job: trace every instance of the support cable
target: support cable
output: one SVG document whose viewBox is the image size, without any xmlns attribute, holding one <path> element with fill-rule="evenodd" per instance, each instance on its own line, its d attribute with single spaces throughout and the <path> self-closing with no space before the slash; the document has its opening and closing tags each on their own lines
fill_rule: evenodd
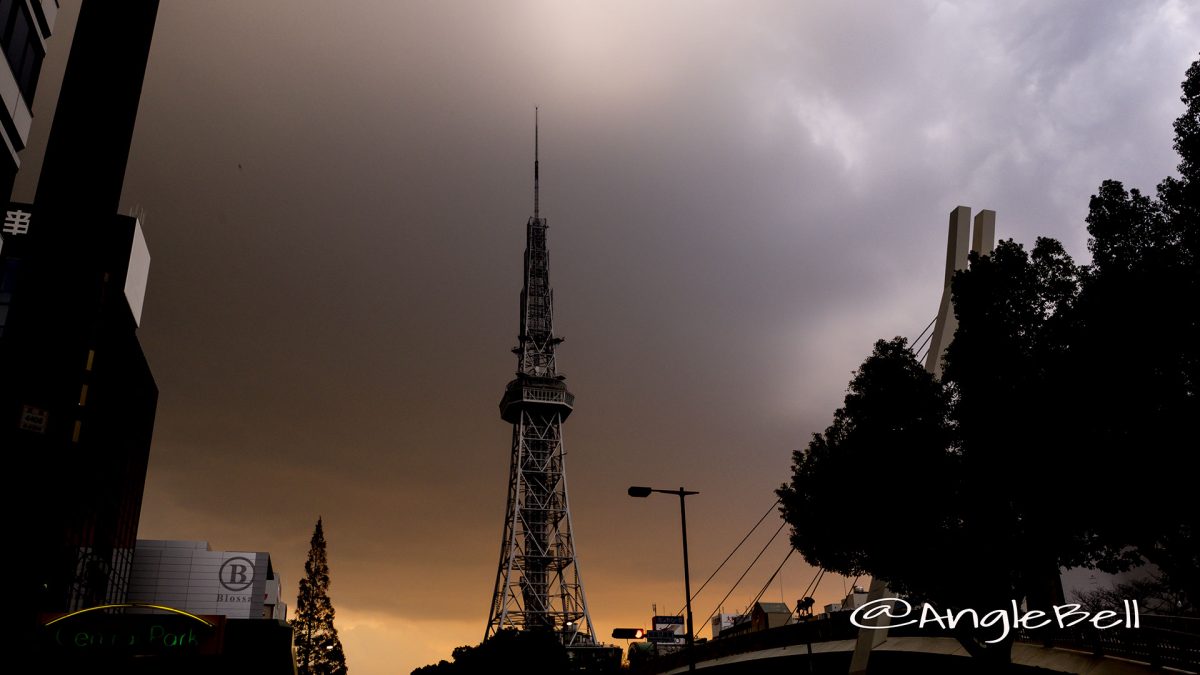
<svg viewBox="0 0 1200 675">
<path fill-rule="evenodd" d="M 734 584 L 728 592 L 717 605 L 717 609 L 712 612 L 705 621 L 705 625 L 708 625 L 711 620 L 745 577 L 773 542 L 787 524 L 785 521 L 775 533 Z"/>
<path fill-rule="evenodd" d="M 930 346 L 933 335 L 932 331 L 925 338 L 921 343 L 921 344 L 913 349 L 914 354 L 918 354 L 918 361 L 923 357 L 921 355 L 923 350 L 925 350 Z"/>
<path fill-rule="evenodd" d="M 790 557 L 795 551 L 795 547 L 789 547 L 787 555 L 757 594 L 744 613 L 751 611 L 754 605 L 758 603 L 762 596 L 786 563 Z"/>
<path fill-rule="evenodd" d="M 801 596 L 801 600 L 805 597 L 811 597 L 813 593 L 815 593 L 816 589 L 825 573 L 825 568 L 819 568 L 813 579 L 805 590 Z"/>
<path fill-rule="evenodd" d="M 934 317 L 926 327 L 921 332 L 917 337 L 912 340 L 909 344 L 914 344 L 921 340 L 923 336 L 925 336 L 926 331 L 929 331 L 936 321 L 937 317 L 936 314 Z"/>
<path fill-rule="evenodd" d="M 690 600 L 694 601 L 700 593 L 740 548 L 765 520 L 768 515 L 780 504 L 781 500 L 777 499 L 759 520 L 727 556 L 692 596 Z M 681 615 L 685 608 L 681 608 L 675 615 Z"/>
</svg>

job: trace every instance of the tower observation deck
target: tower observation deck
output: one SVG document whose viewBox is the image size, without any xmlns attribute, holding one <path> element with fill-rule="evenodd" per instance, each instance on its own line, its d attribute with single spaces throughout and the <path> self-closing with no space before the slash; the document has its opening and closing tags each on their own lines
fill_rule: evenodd
<svg viewBox="0 0 1200 675">
<path fill-rule="evenodd" d="M 516 377 L 506 385 L 499 407 L 501 418 L 512 425 L 511 461 L 506 513 L 497 574 L 485 639 L 504 629 L 553 631 L 568 648 L 597 646 L 576 558 L 567 493 L 562 426 L 573 409 L 574 397 L 567 389 L 564 377 L 556 371 L 555 349 L 563 340 L 554 334 L 547 240 L 547 222 L 539 213 L 537 124 L 535 119 L 534 210 L 526 225 L 523 286 L 520 297 L 520 309 Z"/>
</svg>

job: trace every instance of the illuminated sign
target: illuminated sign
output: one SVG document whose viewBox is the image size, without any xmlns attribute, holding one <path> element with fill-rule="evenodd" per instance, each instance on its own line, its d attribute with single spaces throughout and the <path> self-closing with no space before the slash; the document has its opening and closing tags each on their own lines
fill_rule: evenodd
<svg viewBox="0 0 1200 675">
<path fill-rule="evenodd" d="M 52 619 L 43 624 L 42 648 L 57 653 L 103 653 L 117 655 L 149 656 L 186 653 L 205 654 L 218 654 L 222 651 L 224 621 L 222 617 L 204 617 L 166 606 L 134 603 L 92 607 Z M 116 615 L 107 611 L 127 608 L 158 609 L 162 614 L 125 613 Z"/>
<path fill-rule="evenodd" d="M 97 606 L 76 611 L 56 618 L 43 624 L 48 626 L 86 614 L 104 610 L 131 608 L 140 608 L 164 611 L 193 619 L 208 627 L 213 627 L 213 623 L 197 615 L 178 609 L 162 605 L 142 603 L 122 603 Z"/>
<path fill-rule="evenodd" d="M 653 642 L 669 644 L 685 644 L 685 633 L 684 618 L 680 616 L 667 616 L 657 615 L 652 618 L 653 630 L 647 632 L 647 638 Z"/>
</svg>

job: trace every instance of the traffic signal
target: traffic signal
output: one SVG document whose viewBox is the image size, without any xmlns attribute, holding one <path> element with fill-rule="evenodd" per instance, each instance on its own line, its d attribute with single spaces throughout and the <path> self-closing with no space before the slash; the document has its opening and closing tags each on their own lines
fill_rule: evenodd
<svg viewBox="0 0 1200 675">
<path fill-rule="evenodd" d="M 644 637 L 645 631 L 640 628 L 615 628 L 612 633 L 612 637 L 615 639 L 640 639 Z"/>
</svg>

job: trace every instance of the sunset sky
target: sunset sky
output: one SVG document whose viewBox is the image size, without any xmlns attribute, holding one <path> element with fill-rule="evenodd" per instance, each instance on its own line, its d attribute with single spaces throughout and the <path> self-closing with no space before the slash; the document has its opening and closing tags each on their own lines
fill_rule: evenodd
<svg viewBox="0 0 1200 675">
<path fill-rule="evenodd" d="M 571 515 L 588 603 L 600 637 L 683 605 L 678 514 L 674 498 L 629 499 L 629 484 L 699 490 L 688 502 L 693 588 L 699 585 L 775 500 L 773 490 L 789 478 L 790 453 L 830 423 L 852 373 L 878 338 L 916 335 L 936 313 L 943 277 L 947 215 L 957 205 L 995 209 L 1000 238 L 1056 237 L 1085 262 L 1087 199 L 1106 177 L 1149 191 L 1175 168 L 1171 122 L 1182 112 L 1179 84 L 1200 43 L 1200 6 L 1187 0 L 1012 2 L 646 2 L 163 0 L 159 12 L 121 206 L 141 210 L 152 261 L 140 338 L 161 391 L 139 536 L 207 540 L 217 550 L 269 551 L 293 600 L 315 520 L 324 517 L 337 624 L 355 675 L 406 673 L 483 638 L 502 534 L 511 433 L 496 406 L 513 371 L 525 222 L 532 210 L 533 109 L 541 108 L 541 212 L 548 220 L 560 369 L 578 400 L 565 430 Z M 14 199 L 31 201 L 78 2 L 67 0 L 59 17 L 35 104 L 35 124 Z M 781 522 L 773 516 L 695 603 L 697 628 Z M 724 607 L 744 609 L 788 551 L 782 534 Z M 814 574 L 796 555 L 764 597 L 793 605 Z M 845 580 L 828 576 L 816 596 L 821 605 L 842 598 Z M 845 476 L 846 492 L 876 489 Z"/>
</svg>

